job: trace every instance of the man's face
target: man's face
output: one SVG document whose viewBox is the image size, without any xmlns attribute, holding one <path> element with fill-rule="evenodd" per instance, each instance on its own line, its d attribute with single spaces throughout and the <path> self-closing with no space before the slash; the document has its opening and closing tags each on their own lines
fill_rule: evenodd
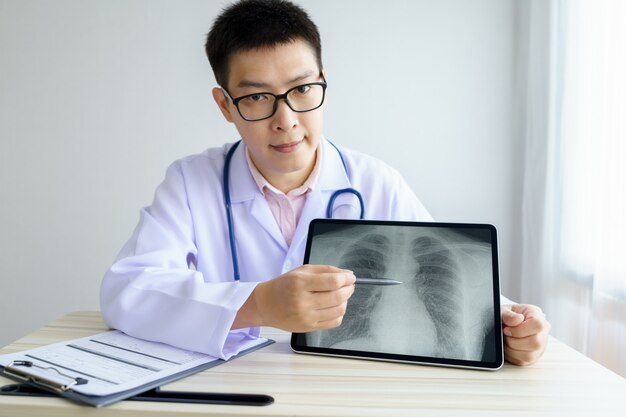
<svg viewBox="0 0 626 417">
<path fill-rule="evenodd" d="M 228 121 L 234 123 L 250 152 L 251 159 L 257 168 L 270 183 L 285 192 L 302 184 L 306 179 L 312 170 L 323 127 L 323 107 L 308 112 L 298 113 L 291 110 L 284 100 L 280 100 L 275 114 L 268 119 L 257 121 L 247 121 L 243 119 L 231 101 L 225 98 L 222 90 L 217 88 L 213 90 L 214 98 Z M 321 80 L 320 72 L 314 52 L 305 41 L 296 41 L 288 44 L 236 53 L 230 58 L 230 69 L 227 90 L 233 98 L 255 93 L 267 92 L 279 95 L 296 86 Z"/>
</svg>

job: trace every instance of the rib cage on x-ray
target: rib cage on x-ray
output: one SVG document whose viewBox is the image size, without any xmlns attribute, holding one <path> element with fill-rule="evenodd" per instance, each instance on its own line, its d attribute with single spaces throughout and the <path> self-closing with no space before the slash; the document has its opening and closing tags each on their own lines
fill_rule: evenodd
<svg viewBox="0 0 626 417">
<path fill-rule="evenodd" d="M 314 237 L 308 263 L 317 264 L 329 264 L 352 270 L 358 277 L 378 277 L 400 280 L 404 284 L 392 286 L 357 285 L 355 292 L 349 301 L 347 311 L 341 326 L 333 329 L 308 333 L 307 342 L 310 346 L 472 360 L 482 360 L 486 334 L 491 331 L 493 312 L 491 244 L 445 229 L 369 225 L 343 226 L 339 229 Z"/>
<path fill-rule="evenodd" d="M 463 285 L 460 266 L 450 250 L 439 239 L 423 236 L 414 239 L 411 243 L 412 256 L 416 263 L 417 268 L 416 275 L 417 292 L 418 298 L 422 300 L 435 325 L 436 337 L 439 347 L 449 357 L 464 358 L 463 344 L 459 343 L 465 341 L 465 330 L 463 324 L 463 308 L 464 302 Z"/>
</svg>

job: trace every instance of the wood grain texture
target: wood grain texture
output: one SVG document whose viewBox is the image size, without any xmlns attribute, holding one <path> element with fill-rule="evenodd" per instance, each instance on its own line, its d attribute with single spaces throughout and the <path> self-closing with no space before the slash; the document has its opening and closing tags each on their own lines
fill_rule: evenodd
<svg viewBox="0 0 626 417">
<path fill-rule="evenodd" d="M 626 416 L 626 380 L 551 337 L 547 352 L 538 364 L 528 367 L 518 367 L 507 364 L 499 371 L 492 372 L 379 362 L 295 354 L 289 347 L 290 334 L 268 327 L 263 332 L 264 336 L 274 339 L 277 343 L 243 357 L 168 385 L 163 389 L 198 391 L 270 394 L 276 399 L 273 405 L 260 407 L 122 402 L 100 409 L 74 404 L 66 400 L 53 398 L 31 398 L 0 396 L 0 416 L 120 416 L 192 416 L 196 415 L 243 416 L 516 416 L 584 416 L 591 415 Z M 7 353 L 98 333 L 107 329 L 98 312 L 74 312 L 1 349 L 0 353 Z M 0 377 L 0 385 L 13 382 Z"/>
</svg>

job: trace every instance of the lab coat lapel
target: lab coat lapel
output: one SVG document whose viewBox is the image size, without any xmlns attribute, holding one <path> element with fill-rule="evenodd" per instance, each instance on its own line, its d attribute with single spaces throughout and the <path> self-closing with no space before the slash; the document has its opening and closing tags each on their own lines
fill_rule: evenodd
<svg viewBox="0 0 626 417">
<path fill-rule="evenodd" d="M 230 177 L 231 185 L 231 201 L 233 205 L 233 211 L 237 209 L 236 205 L 243 205 L 240 209 L 249 210 L 252 219 L 263 229 L 286 251 L 287 249 L 287 244 L 270 209 L 264 196 L 260 190 L 251 174 L 246 160 L 245 151 L 245 144 L 241 143 L 232 156 Z M 243 227 L 247 224 L 250 224 L 248 220 L 243 221 L 235 216 L 235 227 Z"/>
<path fill-rule="evenodd" d="M 318 180 L 312 192 L 308 195 L 300 220 L 298 224 L 292 241 L 291 248 L 299 248 L 305 241 L 308 233 L 309 223 L 316 218 L 325 218 L 328 202 L 332 194 L 338 190 L 351 187 L 351 184 L 338 153 L 334 146 L 324 139 L 321 142 L 322 156 L 323 154 Z M 356 198 L 352 195 L 343 194 L 336 199 L 335 204 L 335 208 L 342 206 L 350 213 L 356 213 L 356 219 L 360 211 L 360 207 Z"/>
<path fill-rule="evenodd" d="M 253 199 L 251 206 L 251 215 L 262 228 L 287 252 L 287 244 L 280 230 L 276 220 L 272 213 L 267 201 L 263 195 L 259 194 Z"/>
<path fill-rule="evenodd" d="M 298 248 L 306 239 L 310 221 L 315 218 L 321 218 L 325 217 L 324 212 L 326 203 L 322 193 L 319 189 L 315 188 L 308 196 L 299 221 L 297 225 L 291 245 L 291 248 Z"/>
</svg>

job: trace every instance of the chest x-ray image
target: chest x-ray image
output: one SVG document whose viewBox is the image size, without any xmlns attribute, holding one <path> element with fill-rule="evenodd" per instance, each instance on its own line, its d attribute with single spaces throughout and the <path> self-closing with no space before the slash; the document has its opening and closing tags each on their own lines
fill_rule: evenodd
<svg viewBox="0 0 626 417">
<path fill-rule="evenodd" d="M 305 334 L 306 345 L 315 347 L 473 361 L 492 362 L 496 359 L 497 340 L 494 335 L 494 302 L 498 285 L 494 272 L 493 249 L 495 230 L 468 225 L 455 227 L 436 227 L 421 223 L 417 226 L 411 223 L 321 221 L 313 226 L 307 251 L 309 264 L 328 264 L 352 270 L 357 277 L 390 279 L 403 282 L 397 285 L 373 285 L 357 284 L 341 326 L 333 329 L 313 332 Z"/>
</svg>

